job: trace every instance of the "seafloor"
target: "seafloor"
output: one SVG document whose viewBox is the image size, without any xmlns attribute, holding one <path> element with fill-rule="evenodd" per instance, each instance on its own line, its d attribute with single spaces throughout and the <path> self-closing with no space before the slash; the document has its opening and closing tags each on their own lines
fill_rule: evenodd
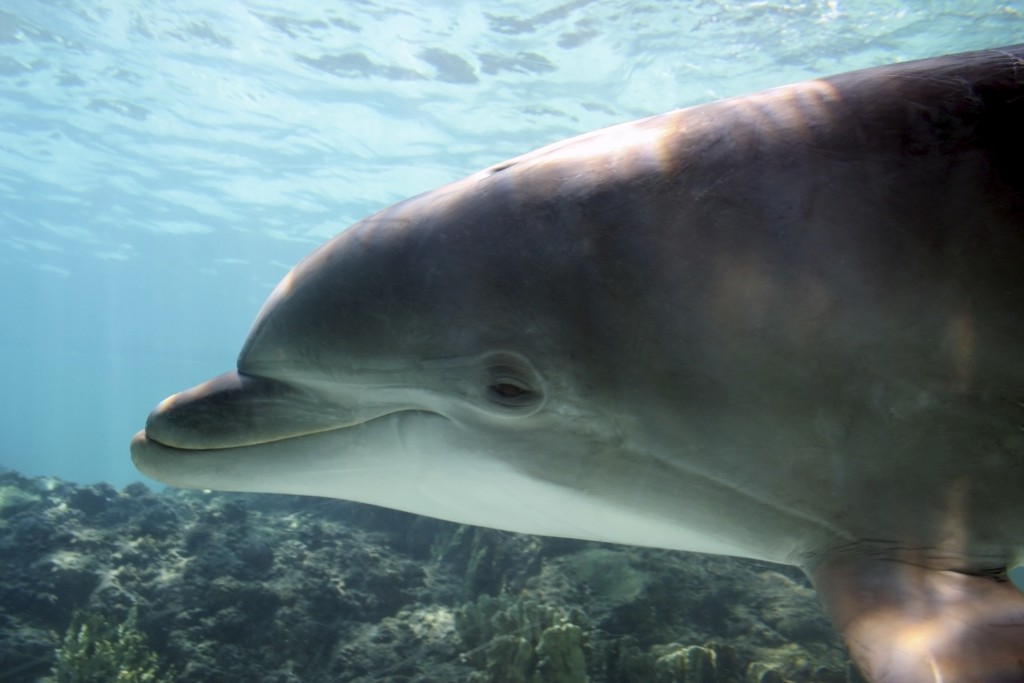
<svg viewBox="0 0 1024 683">
<path fill-rule="evenodd" d="M 702 555 L 525 536 L 451 524 L 367 506 L 315 498 L 170 491 L 156 494 L 140 483 L 119 491 L 107 485 L 81 486 L 53 479 L 29 479 L 7 470 L 0 479 L 0 681 L 82 683 L 110 679 L 112 669 L 124 681 L 175 681 L 194 683 L 446 682 L 543 683 L 595 682 L 778 683 L 782 681 L 834 683 L 859 680 L 807 583 L 796 570 L 763 563 Z"/>
</svg>

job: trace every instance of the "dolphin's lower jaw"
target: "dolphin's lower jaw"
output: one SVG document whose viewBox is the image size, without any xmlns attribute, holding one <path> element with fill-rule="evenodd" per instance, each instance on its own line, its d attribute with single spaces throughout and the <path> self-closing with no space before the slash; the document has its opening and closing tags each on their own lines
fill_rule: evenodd
<svg viewBox="0 0 1024 683">
<path fill-rule="evenodd" d="M 389 482 L 396 472 L 418 467 L 416 454 L 407 448 L 404 437 L 410 423 L 446 419 L 426 412 L 413 410 L 395 412 L 357 424 L 297 434 L 287 432 L 277 437 L 268 436 L 257 442 L 248 440 L 235 444 L 225 442 L 220 434 L 213 434 L 205 447 L 197 434 L 188 447 L 166 444 L 148 428 L 135 434 L 131 443 L 132 461 L 142 473 L 165 484 L 186 488 L 268 493 L 288 493 L 362 499 L 379 495 L 380 482 Z"/>
<path fill-rule="evenodd" d="M 212 489 L 272 493 L 287 493 L 291 491 L 286 481 L 276 469 L 266 472 L 275 476 L 253 474 L 244 477 L 245 481 L 238 479 L 243 473 L 261 465 L 273 452 L 294 441 L 298 443 L 304 436 L 298 436 L 282 439 L 214 448 L 181 448 L 163 443 L 147 435 L 143 429 L 135 435 L 131 443 L 131 456 L 133 462 L 140 472 L 155 480 L 171 486 L 196 489 Z M 267 461 L 261 469 L 265 470 L 272 464 Z"/>
<path fill-rule="evenodd" d="M 684 520 L 667 519 L 604 500 L 601 495 L 539 480 L 503 462 L 478 458 L 478 453 L 461 442 L 460 426 L 440 415 L 423 411 L 402 411 L 355 426 L 236 447 L 188 449 L 167 446 L 139 431 L 130 443 L 133 463 L 144 475 L 166 484 L 183 488 L 322 496 L 374 504 L 454 522 L 495 528 L 513 532 L 648 546 L 686 548 L 710 553 L 752 557 L 760 555 L 743 545 L 697 527 L 688 528 Z"/>
</svg>

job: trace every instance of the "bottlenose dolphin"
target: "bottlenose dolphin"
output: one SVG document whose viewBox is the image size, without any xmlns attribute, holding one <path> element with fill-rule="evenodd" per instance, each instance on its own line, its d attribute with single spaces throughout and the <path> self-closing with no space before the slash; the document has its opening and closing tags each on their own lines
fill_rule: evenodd
<svg viewBox="0 0 1024 683">
<path fill-rule="evenodd" d="M 383 210 L 340 233 L 296 266 L 270 295 L 242 348 L 236 370 L 162 401 L 132 443 L 132 459 L 145 475 L 174 486 L 336 497 L 513 531 L 742 556 L 798 565 L 810 575 L 863 674 L 876 683 L 1000 683 L 1024 681 L 1024 596 L 1006 577 L 1024 556 L 1024 49 L 1022 45 L 869 69 L 655 116 L 553 144 Z"/>
</svg>

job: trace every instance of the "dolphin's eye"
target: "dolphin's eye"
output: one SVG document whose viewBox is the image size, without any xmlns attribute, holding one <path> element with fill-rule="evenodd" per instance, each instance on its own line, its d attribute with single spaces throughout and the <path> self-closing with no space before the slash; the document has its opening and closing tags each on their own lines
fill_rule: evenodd
<svg viewBox="0 0 1024 683">
<path fill-rule="evenodd" d="M 519 355 L 506 352 L 488 354 L 483 363 L 485 389 L 484 396 L 491 403 L 502 407 L 519 410 L 526 408 L 537 408 L 543 401 L 542 382 L 530 363 Z"/>
<path fill-rule="evenodd" d="M 490 400 L 503 406 L 517 408 L 535 405 L 541 397 L 522 381 L 517 378 L 505 375 L 493 377 L 487 387 L 487 395 Z"/>
<path fill-rule="evenodd" d="M 503 398 L 516 398 L 528 392 L 525 388 L 506 382 L 501 382 L 490 385 L 490 389 Z"/>
<path fill-rule="evenodd" d="M 530 389 L 518 383 L 504 379 L 492 381 L 487 390 L 491 399 L 499 403 L 510 406 L 518 406 L 529 405 L 535 402 L 536 396 Z"/>
</svg>

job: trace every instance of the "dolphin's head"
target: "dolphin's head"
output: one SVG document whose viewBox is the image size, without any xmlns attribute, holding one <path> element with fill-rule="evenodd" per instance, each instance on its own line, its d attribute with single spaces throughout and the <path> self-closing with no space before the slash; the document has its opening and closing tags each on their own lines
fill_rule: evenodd
<svg viewBox="0 0 1024 683">
<path fill-rule="evenodd" d="M 542 221 L 525 219 L 525 212 L 545 209 L 516 202 L 514 183 L 496 183 L 492 172 L 402 203 L 353 226 L 309 256 L 283 279 L 259 313 L 233 371 L 162 401 L 132 443 L 133 461 L 144 474 L 171 485 L 193 488 L 309 494 L 367 502 L 447 519 L 522 531 L 588 537 L 604 535 L 576 527 L 581 517 L 593 517 L 584 491 L 602 487 L 595 477 L 615 476 L 592 466 L 602 452 L 624 449 L 625 419 L 601 376 L 610 363 L 598 353 L 602 319 L 576 266 L 588 241 L 577 235 L 544 233 Z"/>
<path fill-rule="evenodd" d="M 674 221 L 701 219 L 675 210 L 679 191 L 664 167 L 670 127 L 651 119 L 551 146 L 391 207 L 345 230 L 301 262 L 276 288 L 259 314 L 238 358 L 237 370 L 164 400 L 132 443 L 133 460 L 144 475 L 181 487 L 319 495 L 375 504 L 444 519 L 514 531 L 731 554 L 765 556 L 762 527 L 786 511 L 751 495 L 736 502 L 736 485 L 713 472 L 715 439 L 721 434 L 742 442 L 753 428 L 720 418 L 730 395 L 707 378 L 716 368 L 742 375 L 717 355 L 715 337 L 702 330 L 701 293 L 708 282 L 703 245 L 691 241 Z M 788 554 L 791 541 L 775 535 L 770 556 Z M 670 231 L 678 245 L 663 251 L 660 231 Z M 643 240 L 623 226 L 645 225 Z"/>
</svg>

